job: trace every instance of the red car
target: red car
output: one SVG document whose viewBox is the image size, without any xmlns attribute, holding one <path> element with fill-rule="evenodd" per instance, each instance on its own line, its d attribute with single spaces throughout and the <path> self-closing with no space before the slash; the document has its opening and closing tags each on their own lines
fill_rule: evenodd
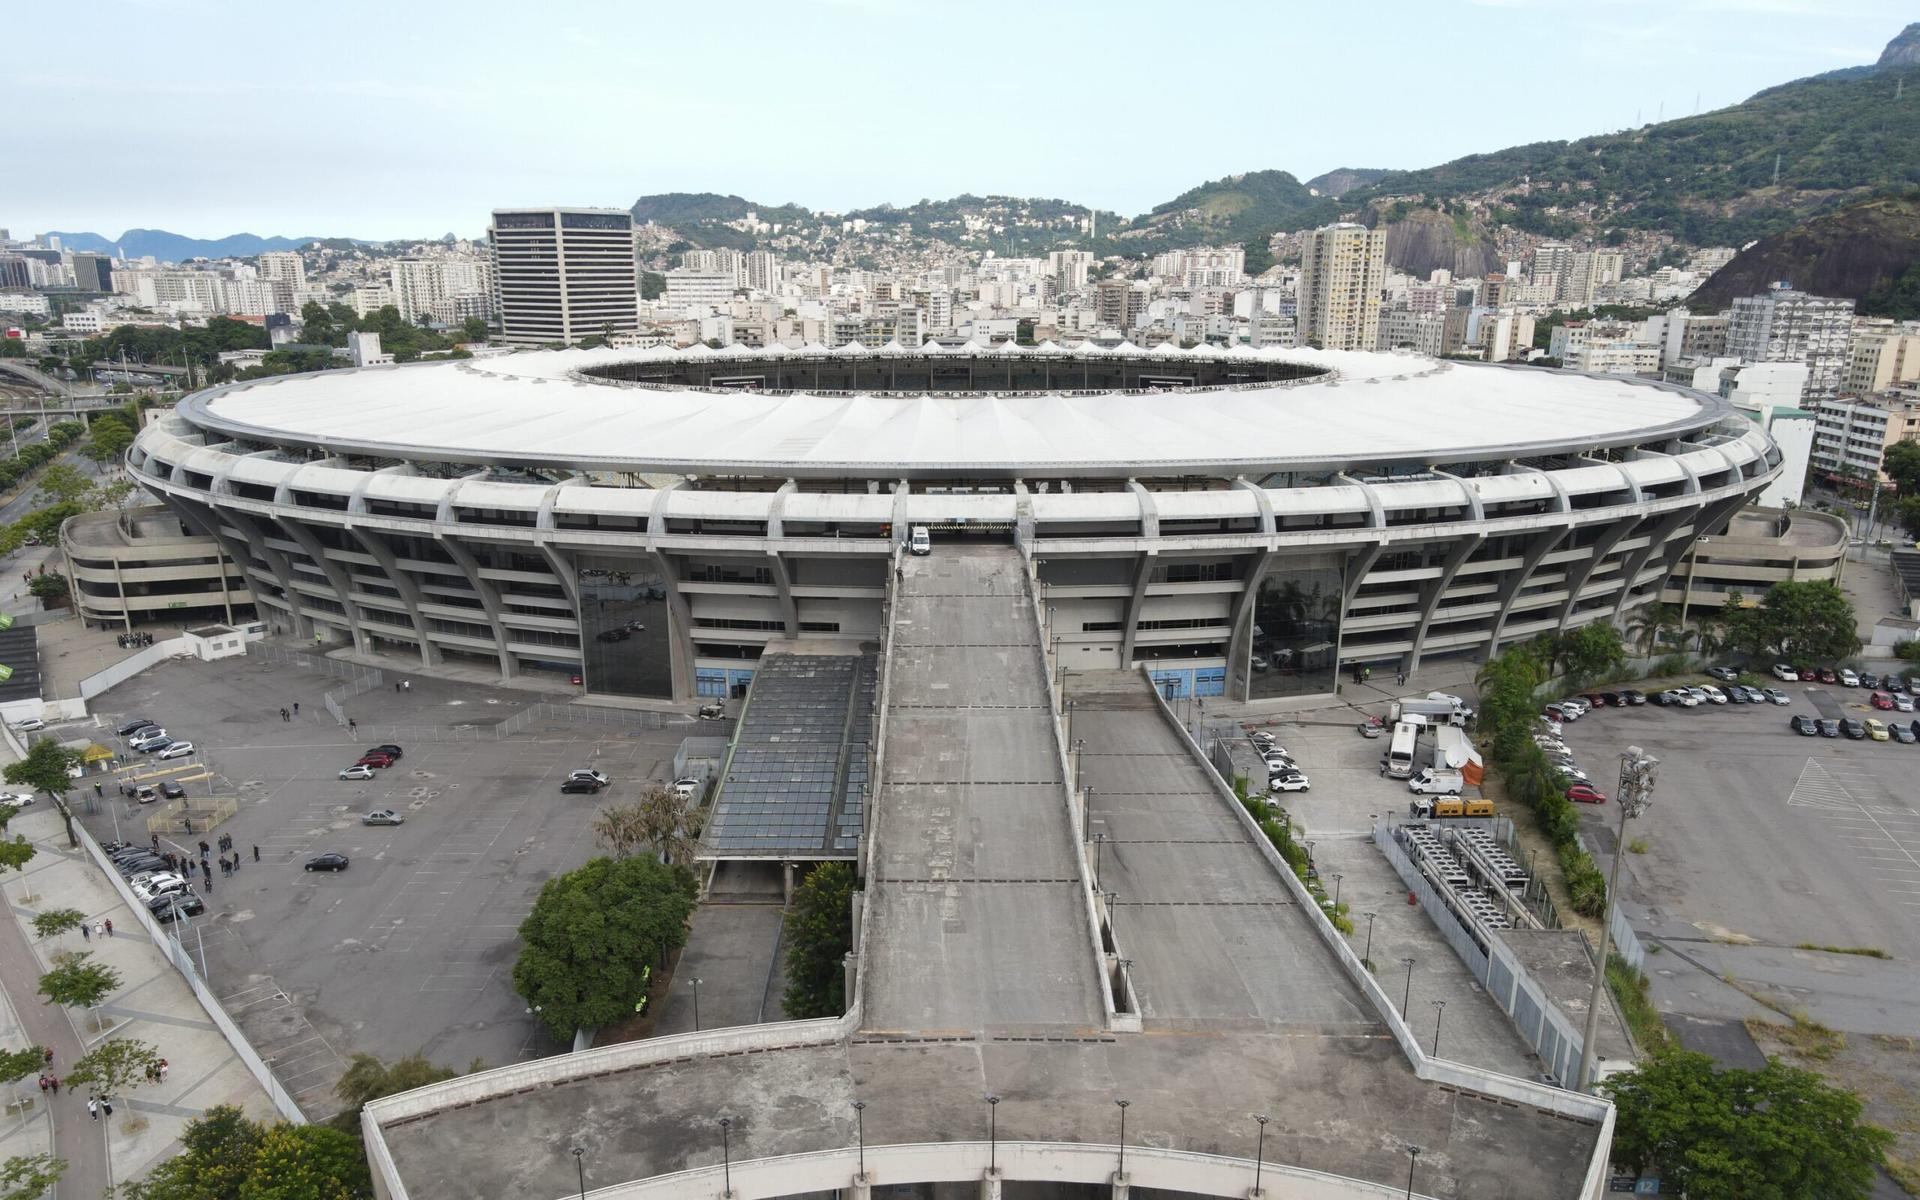
<svg viewBox="0 0 1920 1200">
<path fill-rule="evenodd" d="M 1870 703 L 1874 709 L 1891 710 L 1895 707 L 1891 694 L 1877 691 L 1871 694 Z"/>
<path fill-rule="evenodd" d="M 1567 789 L 1566 796 L 1569 801 L 1579 803 L 1604 804 L 1607 798 L 1604 793 L 1596 788 L 1586 784 L 1574 784 Z"/>
<path fill-rule="evenodd" d="M 396 760 L 390 755 L 383 753 L 368 753 L 357 760 L 355 765 L 362 765 L 378 769 L 389 768 Z"/>
<path fill-rule="evenodd" d="M 1827 684 L 1838 684 L 1838 675 L 1833 667 L 1818 667 L 1815 674 L 1819 682 Z"/>
</svg>

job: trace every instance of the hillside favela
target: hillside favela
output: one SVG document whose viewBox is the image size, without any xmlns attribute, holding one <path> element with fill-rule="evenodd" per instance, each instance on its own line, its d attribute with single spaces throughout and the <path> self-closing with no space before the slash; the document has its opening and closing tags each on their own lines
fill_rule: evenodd
<svg viewBox="0 0 1920 1200">
<path fill-rule="evenodd" d="M 0 225 L 0 1200 L 1605 1200 L 1897 1200 L 1920 1195 L 1920 334 L 1920 16 L 1890 0 L 1379 1 L 1375 6 L 750 0 L 723 11 L 556 0 L 537 13 L 487 0 L 293 10 L 106 0 L 9 14 Z"/>
</svg>

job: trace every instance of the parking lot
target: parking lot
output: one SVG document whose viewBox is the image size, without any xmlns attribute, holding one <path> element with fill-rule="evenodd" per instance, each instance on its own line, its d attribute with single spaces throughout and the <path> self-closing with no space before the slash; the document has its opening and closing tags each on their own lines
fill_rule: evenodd
<svg viewBox="0 0 1920 1200">
<path fill-rule="evenodd" d="M 219 792 L 237 797 L 239 812 L 212 833 L 231 835 L 242 866 L 229 878 L 216 868 L 206 894 L 209 913 L 185 938 L 190 949 L 204 952 L 212 987 L 310 1114 L 332 1111 L 331 1084 L 353 1052 L 368 1051 L 390 1060 L 417 1051 L 462 1071 L 476 1058 L 495 1065 L 550 1051 L 510 985 L 519 926 L 543 882 L 596 854 L 590 826 L 598 807 L 634 795 L 636 780 L 669 778 L 680 738 L 717 730 L 690 722 L 647 731 L 629 720 L 542 726 L 496 741 L 491 728 L 541 697 L 417 679 L 409 692 L 373 691 L 347 702 L 359 728 L 350 736 L 322 709 L 322 692 L 341 681 L 305 669 L 239 660 L 165 663 L 108 694 L 95 707 L 104 728 L 59 727 L 57 737 L 90 736 L 113 745 L 112 727 L 131 715 L 153 717 L 198 745 Z M 404 759 L 364 783 L 335 778 L 367 747 L 388 740 L 404 745 Z M 572 768 L 599 768 L 615 781 L 601 796 L 559 794 L 559 783 Z M 86 822 L 102 840 L 139 810 L 102 806 Z M 351 866 L 340 873 L 305 872 L 302 863 L 323 851 L 346 854 Z M 389 807 L 406 817 L 398 826 L 363 826 L 360 813 Z M 278 711 L 299 701 L 301 716 L 283 722 Z"/>
</svg>

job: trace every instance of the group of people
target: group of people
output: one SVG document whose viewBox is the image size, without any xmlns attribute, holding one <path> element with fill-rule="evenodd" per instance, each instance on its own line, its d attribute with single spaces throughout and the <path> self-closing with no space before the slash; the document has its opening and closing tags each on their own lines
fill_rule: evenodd
<svg viewBox="0 0 1920 1200">
<path fill-rule="evenodd" d="M 290 722 L 292 718 L 299 716 L 300 706 L 297 701 L 291 704 L 291 707 L 284 706 L 279 709 L 279 714 L 284 722 Z"/>
<path fill-rule="evenodd" d="M 153 645 L 153 639 L 152 633 L 136 632 L 128 632 L 118 635 L 117 641 L 121 648 L 139 648 Z"/>
</svg>

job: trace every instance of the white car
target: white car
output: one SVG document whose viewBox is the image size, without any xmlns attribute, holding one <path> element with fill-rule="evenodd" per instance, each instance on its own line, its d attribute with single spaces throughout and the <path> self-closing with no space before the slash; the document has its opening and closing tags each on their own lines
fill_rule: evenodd
<svg viewBox="0 0 1920 1200">
<path fill-rule="evenodd" d="M 1703 697 L 1695 694 L 1692 690 L 1679 688 L 1667 690 L 1663 695 L 1667 698 L 1669 703 L 1686 707 L 1695 707 L 1701 705 Z"/>
<path fill-rule="evenodd" d="M 1310 782 L 1304 774 L 1296 771 L 1290 771 L 1270 776 L 1269 790 L 1273 792 L 1303 792 L 1309 790 Z"/>
<path fill-rule="evenodd" d="M 21 732 L 38 732 L 47 728 L 46 722 L 39 718 L 28 718 L 14 724 L 14 729 Z"/>
<path fill-rule="evenodd" d="M 1798 682 L 1800 677 L 1796 669 L 1789 664 L 1777 663 L 1771 667 L 1771 672 L 1776 679 L 1787 682 Z"/>
<path fill-rule="evenodd" d="M 1558 702 L 1563 709 L 1570 708 L 1576 711 L 1583 716 L 1591 711 L 1591 706 L 1584 700 L 1574 697 L 1568 697 Z"/>
<path fill-rule="evenodd" d="M 594 769 L 575 769 L 569 774 L 568 779 L 581 779 L 590 780 L 603 787 L 610 785 L 610 778 Z"/>
<path fill-rule="evenodd" d="M 1726 693 L 1711 685 L 1703 685 L 1696 690 L 1702 693 L 1707 701 L 1714 704 L 1725 704 L 1729 701 Z"/>
<path fill-rule="evenodd" d="M 373 768 L 362 764 L 356 764 L 338 772 L 338 779 L 350 781 L 372 780 L 375 775 Z"/>
<path fill-rule="evenodd" d="M 1265 756 L 1263 761 L 1270 772 L 1290 770 L 1296 766 L 1295 760 L 1291 756 L 1281 753 L 1272 753 Z"/>
<path fill-rule="evenodd" d="M 185 757 L 195 753 L 195 744 L 189 741 L 177 741 L 170 744 L 156 754 L 157 759 L 172 759 Z"/>
<path fill-rule="evenodd" d="M 143 903 L 149 903 L 158 896 L 187 891 L 190 885 L 183 877 L 177 874 L 163 872 L 152 875 L 133 884 L 132 889 L 139 900 Z"/>
<path fill-rule="evenodd" d="M 1851 687 L 1860 687 L 1860 677 L 1854 670 L 1842 668 L 1838 673 L 1839 682 L 1842 686 Z"/>
<path fill-rule="evenodd" d="M 1897 712 L 1914 712 L 1916 708 L 1916 701 L 1912 695 L 1905 693 L 1893 693 L 1891 697 Z"/>
<path fill-rule="evenodd" d="M 16 809 L 23 808 L 34 803 L 35 798 L 32 793 L 0 793 L 0 805 L 5 805 Z"/>
<path fill-rule="evenodd" d="M 673 781 L 672 786 L 675 796 L 681 799 L 691 799 L 698 793 L 703 781 L 693 777 L 684 777 Z"/>
</svg>

